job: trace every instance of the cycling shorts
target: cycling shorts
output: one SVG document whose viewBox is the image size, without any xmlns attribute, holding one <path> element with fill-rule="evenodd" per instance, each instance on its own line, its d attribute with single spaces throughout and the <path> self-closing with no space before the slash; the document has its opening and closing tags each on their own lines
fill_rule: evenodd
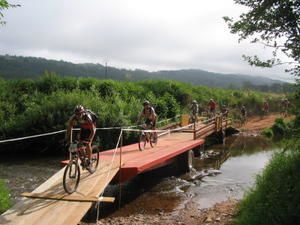
<svg viewBox="0 0 300 225">
<path fill-rule="evenodd" d="M 80 135 L 80 140 L 83 141 L 93 141 L 89 139 L 89 138 L 91 134 L 91 130 L 89 129 L 87 129 L 81 128 Z"/>
</svg>

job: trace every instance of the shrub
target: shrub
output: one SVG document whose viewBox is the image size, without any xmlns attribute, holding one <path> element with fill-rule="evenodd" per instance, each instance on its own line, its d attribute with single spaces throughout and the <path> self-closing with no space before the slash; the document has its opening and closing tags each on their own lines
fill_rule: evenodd
<svg viewBox="0 0 300 225">
<path fill-rule="evenodd" d="M 275 121 L 275 122 L 271 128 L 273 132 L 274 136 L 275 137 L 280 138 L 284 136 L 288 131 L 288 127 L 287 125 L 282 118 L 277 118 Z"/>
<path fill-rule="evenodd" d="M 238 215 L 234 225 L 291 225 L 300 224 L 300 208 L 299 204 L 300 200 L 300 178 L 299 174 L 300 168 L 300 144 L 294 142 L 289 149 L 284 152 L 278 153 L 274 155 L 270 162 L 261 175 L 257 176 L 256 185 L 246 196 L 239 206 Z"/>
<path fill-rule="evenodd" d="M 265 129 L 260 133 L 263 135 L 268 138 L 273 138 L 274 134 L 273 135 L 273 130 L 269 128 Z"/>
<path fill-rule="evenodd" d="M 10 196 L 9 191 L 6 186 L 3 180 L 0 180 L 0 214 L 4 212 L 12 206 L 10 205 L 12 205 Z"/>
</svg>

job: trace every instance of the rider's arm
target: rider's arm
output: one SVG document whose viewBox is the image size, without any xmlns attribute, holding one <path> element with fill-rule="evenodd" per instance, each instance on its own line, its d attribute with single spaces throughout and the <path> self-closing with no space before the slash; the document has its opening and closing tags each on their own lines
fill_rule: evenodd
<svg viewBox="0 0 300 225">
<path fill-rule="evenodd" d="M 67 135 L 66 139 L 67 137 L 67 141 L 69 144 L 72 140 L 72 129 L 75 123 L 74 119 L 72 118 L 74 117 L 71 117 L 68 122 L 67 129 Z"/>
<path fill-rule="evenodd" d="M 151 113 L 150 117 L 152 118 L 150 118 L 154 126 L 156 124 L 157 114 L 155 112 L 154 108 L 151 107 Z"/>
</svg>

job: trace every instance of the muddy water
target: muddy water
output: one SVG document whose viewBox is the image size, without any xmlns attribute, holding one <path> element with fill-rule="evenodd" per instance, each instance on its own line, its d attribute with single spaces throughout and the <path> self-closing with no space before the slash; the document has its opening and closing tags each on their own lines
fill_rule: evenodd
<svg viewBox="0 0 300 225">
<path fill-rule="evenodd" d="M 260 173 L 276 149 L 269 141 L 261 137 L 247 136 L 240 135 L 228 138 L 225 146 L 214 146 L 204 152 L 200 158 L 196 158 L 194 162 L 194 168 L 190 173 L 182 175 L 175 173 L 172 166 L 167 167 L 145 174 L 122 186 L 122 196 L 121 200 L 122 206 L 121 214 L 145 213 L 152 214 L 164 212 L 175 213 L 180 209 L 185 207 L 187 203 L 191 203 L 196 204 L 199 209 L 212 206 L 214 203 L 231 198 L 240 199 L 243 195 L 254 183 L 256 174 Z M 27 157 L 21 159 L 11 158 L 0 160 L 0 178 L 5 180 L 10 189 L 14 202 L 18 201 L 20 193 L 33 190 L 47 179 L 59 169 L 59 162 L 64 157 L 60 156 L 53 156 L 51 157 Z M 105 196 L 118 196 L 118 185 L 110 185 L 106 191 Z M 109 215 L 118 208 L 118 198 L 117 203 L 101 216 Z M 105 205 L 103 207 L 110 208 Z"/>
<path fill-rule="evenodd" d="M 126 184 L 124 187 L 122 201 L 124 207 L 114 216 L 145 213 L 150 214 L 163 213 L 176 214 L 179 210 L 184 209 L 187 205 L 191 203 L 200 209 L 210 207 L 216 203 L 230 198 L 241 199 L 246 191 L 250 189 L 254 184 L 256 175 L 260 173 L 277 149 L 271 142 L 264 138 L 259 136 L 245 136 L 241 135 L 228 138 L 225 146 L 214 146 L 210 149 L 207 149 L 200 158 L 194 160 L 194 168 L 190 173 L 182 175 L 174 174 L 172 167 L 169 167 L 148 173 L 132 182 L 134 186 L 126 190 Z"/>
<path fill-rule="evenodd" d="M 12 196 L 13 203 L 15 203 L 21 198 L 20 194 L 24 192 L 31 192 L 50 177 L 57 171 L 60 169 L 59 162 L 62 158 L 62 156 L 41 156 L 29 155 L 27 156 L 22 156 L 22 158 L 17 158 L 17 156 L 12 157 L 12 156 L 7 157 L 3 156 L 0 160 L 0 179 L 4 179 L 5 182 L 10 190 L 11 198 Z"/>
<path fill-rule="evenodd" d="M 196 160 L 194 173 L 199 173 L 204 167 L 208 168 L 209 175 L 202 178 L 201 182 L 197 183 L 187 191 L 193 195 L 192 201 L 200 206 L 198 208 L 204 208 L 213 206 L 217 202 L 225 200 L 229 198 L 241 199 L 246 191 L 250 189 L 254 184 L 256 175 L 260 173 L 270 159 L 276 148 L 267 139 L 260 137 L 255 137 L 235 136 L 228 140 L 228 144 L 224 150 L 221 146 L 216 146 L 212 149 L 213 151 L 211 159 Z M 219 155 L 215 155 L 214 152 L 219 152 Z"/>
</svg>

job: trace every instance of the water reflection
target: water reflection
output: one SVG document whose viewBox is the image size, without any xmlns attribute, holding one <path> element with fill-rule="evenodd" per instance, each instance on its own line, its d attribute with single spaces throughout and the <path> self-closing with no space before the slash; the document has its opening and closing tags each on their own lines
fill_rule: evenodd
<svg viewBox="0 0 300 225">
<path fill-rule="evenodd" d="M 243 155 L 251 155 L 261 151 L 265 151 L 273 149 L 277 147 L 268 139 L 262 136 L 250 136 L 241 134 L 239 135 L 235 135 L 230 137 L 226 139 L 226 144 L 225 148 L 229 150 L 230 150 L 231 156 L 233 157 Z"/>
<path fill-rule="evenodd" d="M 272 142 L 265 138 L 260 136 L 251 136 L 239 135 L 237 136 L 233 136 L 227 139 L 225 146 L 215 146 L 211 149 L 206 151 L 207 157 L 196 160 L 195 166 L 198 172 L 206 168 L 211 168 L 220 170 L 220 174 L 213 176 L 206 176 L 202 178 L 202 182 L 196 187 L 190 187 L 189 192 L 193 193 L 194 197 L 192 201 L 201 208 L 211 207 L 215 203 L 231 198 L 240 199 L 246 191 L 253 186 L 257 174 L 260 173 L 272 156 L 273 152 L 276 148 Z M 214 153 L 212 157 L 209 156 L 210 151 Z"/>
</svg>

